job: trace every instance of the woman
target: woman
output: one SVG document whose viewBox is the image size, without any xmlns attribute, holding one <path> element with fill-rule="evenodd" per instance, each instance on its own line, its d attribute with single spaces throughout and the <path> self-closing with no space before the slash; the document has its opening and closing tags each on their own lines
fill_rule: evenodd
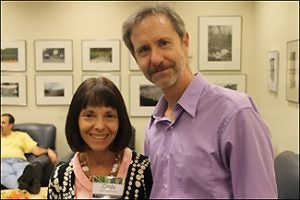
<svg viewBox="0 0 300 200">
<path fill-rule="evenodd" d="M 103 77 L 97 78 L 90 78 L 81 83 L 73 97 L 69 109 L 67 117 L 65 130 L 68 143 L 70 147 L 75 153 L 74 157 L 70 161 L 57 166 L 49 181 L 47 199 L 59 199 L 88 198 L 96 197 L 133 198 L 149 198 L 152 186 L 152 177 L 150 169 L 150 163 L 148 158 L 135 152 L 128 148 L 132 133 L 131 125 L 122 95 L 116 86 L 109 80 Z M 125 179 L 125 183 L 121 189 L 123 189 L 119 195 L 116 193 L 108 195 L 99 189 L 99 185 L 96 180 L 99 176 L 109 178 L 116 177 Z"/>
</svg>

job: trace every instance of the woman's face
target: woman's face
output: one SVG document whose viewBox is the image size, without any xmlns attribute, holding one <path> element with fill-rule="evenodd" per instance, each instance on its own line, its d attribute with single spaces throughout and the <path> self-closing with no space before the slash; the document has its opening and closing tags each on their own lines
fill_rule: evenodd
<svg viewBox="0 0 300 200">
<path fill-rule="evenodd" d="M 106 107 L 103 106 L 99 107 L 89 107 L 82 109 L 80 113 L 78 118 L 79 128 L 81 136 L 85 142 L 92 150 L 97 151 L 104 151 L 108 150 L 109 145 L 113 142 L 117 134 L 119 125 L 118 115 L 117 110 L 111 107 Z"/>
</svg>

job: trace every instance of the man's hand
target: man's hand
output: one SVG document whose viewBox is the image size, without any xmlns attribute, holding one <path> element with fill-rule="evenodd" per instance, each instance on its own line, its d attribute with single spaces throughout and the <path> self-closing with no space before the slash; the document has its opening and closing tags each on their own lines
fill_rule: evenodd
<svg viewBox="0 0 300 200">
<path fill-rule="evenodd" d="M 50 159 L 54 166 L 57 162 L 57 158 L 58 160 L 57 155 L 52 149 L 48 148 L 47 151 L 47 153 Z"/>
<path fill-rule="evenodd" d="M 52 163 L 55 165 L 58 159 L 57 154 L 51 149 L 50 148 L 46 149 L 42 148 L 38 146 L 35 146 L 32 150 L 32 154 L 37 155 L 35 156 L 39 156 L 43 154 L 47 154 L 49 157 Z"/>
</svg>

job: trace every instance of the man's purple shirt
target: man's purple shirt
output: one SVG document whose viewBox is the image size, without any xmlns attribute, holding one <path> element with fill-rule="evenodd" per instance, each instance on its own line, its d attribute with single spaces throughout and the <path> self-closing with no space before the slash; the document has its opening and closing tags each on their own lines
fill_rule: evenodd
<svg viewBox="0 0 300 200">
<path fill-rule="evenodd" d="M 245 94 L 210 84 L 203 79 L 200 74 L 197 74 L 175 106 L 175 120 L 171 121 L 163 116 L 167 106 L 166 99 L 161 98 L 155 109 L 146 132 L 144 152 L 150 157 L 153 180 L 153 185 L 150 198 L 277 198 L 277 190 L 274 169 L 273 153 L 269 130 L 264 123 L 250 97 Z"/>
</svg>

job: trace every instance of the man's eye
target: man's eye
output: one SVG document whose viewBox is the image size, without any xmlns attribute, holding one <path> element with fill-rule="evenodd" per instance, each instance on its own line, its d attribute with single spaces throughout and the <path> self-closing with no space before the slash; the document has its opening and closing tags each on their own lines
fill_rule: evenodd
<svg viewBox="0 0 300 200">
<path fill-rule="evenodd" d="M 158 46 L 165 46 L 169 44 L 169 41 L 164 40 L 160 40 L 158 44 L 160 45 Z"/>
<path fill-rule="evenodd" d="M 148 47 L 144 46 L 140 48 L 139 48 L 137 52 L 138 52 L 138 55 L 143 55 L 150 49 Z"/>
</svg>

